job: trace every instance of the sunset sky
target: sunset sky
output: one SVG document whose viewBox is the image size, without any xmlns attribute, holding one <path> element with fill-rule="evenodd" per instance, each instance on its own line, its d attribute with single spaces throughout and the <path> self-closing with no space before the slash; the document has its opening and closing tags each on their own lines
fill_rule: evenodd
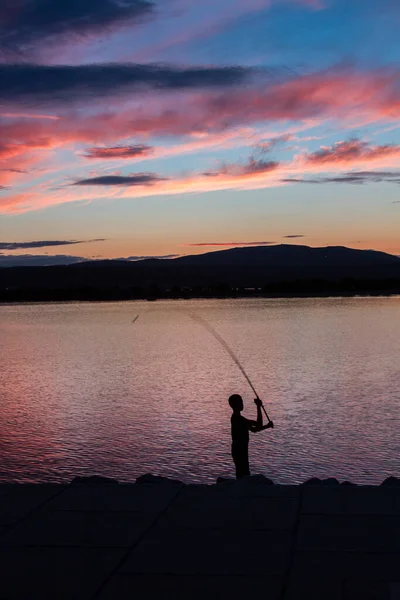
<svg viewBox="0 0 400 600">
<path fill-rule="evenodd" d="M 242 245 L 278 243 L 299 243 L 314 246 L 337 245 L 376 249 L 400 255 L 400 0 L 133 0 L 1 0 L 0 11 L 0 264 L 13 264 L 22 255 L 26 264 L 56 263 L 86 258 L 109 258 L 182 255 Z"/>
</svg>

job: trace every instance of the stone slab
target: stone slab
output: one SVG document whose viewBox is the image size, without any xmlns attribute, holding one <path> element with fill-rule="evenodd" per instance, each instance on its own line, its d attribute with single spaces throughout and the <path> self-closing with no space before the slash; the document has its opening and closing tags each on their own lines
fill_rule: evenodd
<svg viewBox="0 0 400 600">
<path fill-rule="evenodd" d="M 193 493 L 183 490 L 160 520 L 160 526 L 175 528 L 240 530 L 267 529 L 290 529 L 294 526 L 298 512 L 298 502 L 297 498 L 258 497 L 240 496 L 208 495 L 204 496 L 201 492 Z"/>
<path fill-rule="evenodd" d="M 350 578 L 346 581 L 345 581 L 343 593 L 343 600 L 393 600 L 393 596 L 392 592 L 394 588 L 392 583 L 369 578 L 369 576 L 362 578 Z"/>
<path fill-rule="evenodd" d="M 135 548 L 120 570 L 125 573 L 146 574 L 218 575 L 246 575 L 283 576 L 288 566 L 291 543 L 291 536 L 289 531 L 249 531 L 231 530 L 227 531 L 205 530 L 170 530 L 156 527 Z"/>
<path fill-rule="evenodd" d="M 84 600 L 119 598 L 151 599 L 216 598 L 242 599 L 255 593 L 268 600 L 400 600 L 400 488 L 387 488 L 323 486 L 271 486 L 252 482 L 210 486 L 180 486 L 145 484 L 52 486 L 48 485 L 0 486 L 0 600 Z"/>
<path fill-rule="evenodd" d="M 118 485 L 101 485 L 91 486 L 87 485 L 71 486 L 51 502 L 49 506 L 52 510 L 89 511 L 152 511 L 157 512 L 165 508 L 179 493 L 181 488 L 176 486 L 164 486 L 125 484 Z"/>
<path fill-rule="evenodd" d="M 225 497 L 229 496 L 240 497 L 287 498 L 299 498 L 302 490 L 300 486 L 296 485 L 269 485 L 256 483 L 245 479 L 238 481 L 232 480 L 215 485 L 186 485 L 185 489 L 187 493 L 193 492 L 195 495 L 201 488 L 202 494 L 215 496 L 222 495 Z"/>
<path fill-rule="evenodd" d="M 382 553 L 336 552 L 298 552 L 295 556 L 288 583 L 283 600 L 365 600 L 361 597 L 356 597 L 353 583 L 353 599 L 349 594 L 351 590 L 349 582 L 364 582 L 370 580 L 372 576 L 375 582 L 383 584 L 392 582 L 398 579 L 400 560 L 400 554 Z M 346 585 L 348 597 L 345 597 Z"/>
<path fill-rule="evenodd" d="M 0 597 L 9 600 L 89 600 L 117 566 L 123 557 L 123 552 L 114 550 L 92 550 L 57 548 L 46 549 L 42 548 L 26 549 L 0 549 Z"/>
<path fill-rule="evenodd" d="M 63 490 L 64 486 L 48 484 L 28 484 L 24 485 L 20 484 L 7 484 L 1 487 L 4 493 L 0 494 L 0 526 L 10 526 L 25 518 Z"/>
<path fill-rule="evenodd" d="M 11 546 L 52 546 L 103 547 L 129 547 L 136 543 L 144 533 L 155 521 L 157 515 L 117 512 L 109 512 L 89 511 L 85 512 L 71 511 L 47 511 L 32 517 L 27 521 L 15 526 L 12 530 L 0 537 L 0 547 Z"/>
<path fill-rule="evenodd" d="M 123 574 L 117 574 L 108 583 L 98 597 L 98 600 L 153 600 L 157 599 L 168 600 L 242 600 L 249 597 L 257 597 L 266 600 L 280 600 L 283 583 L 282 579 L 266 577 L 232 576 L 182 576 L 164 575 L 150 576 Z"/>
<path fill-rule="evenodd" d="M 396 507 L 395 498 L 396 488 L 387 488 L 367 486 L 357 487 L 359 486 L 303 486 L 302 495 L 302 513 L 336 515 L 334 514 L 373 515 L 389 515 L 396 514 Z M 399 509 L 400 507 L 400 492 L 399 494 Z"/>
<path fill-rule="evenodd" d="M 298 546 L 299 550 L 316 551 L 348 551 L 381 552 L 400 552 L 400 516 L 368 516 L 308 515 L 301 515 L 298 534 Z"/>
<path fill-rule="evenodd" d="M 343 582 L 340 580 L 332 580 L 328 582 L 326 579 L 322 579 L 314 574 L 308 573 L 309 574 L 291 580 L 287 588 L 284 588 L 284 593 L 280 600 L 343 600 Z"/>
<path fill-rule="evenodd" d="M 395 513 L 400 515 L 400 487 L 393 487 L 391 489 L 394 499 L 394 507 Z"/>
</svg>

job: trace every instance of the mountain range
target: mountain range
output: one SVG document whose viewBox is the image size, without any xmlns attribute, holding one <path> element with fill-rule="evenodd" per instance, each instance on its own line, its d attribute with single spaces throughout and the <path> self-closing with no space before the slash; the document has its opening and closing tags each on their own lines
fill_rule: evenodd
<svg viewBox="0 0 400 600">
<path fill-rule="evenodd" d="M 104 290 L 108 289 L 135 290 L 151 288 L 165 291 L 174 288 L 205 288 L 223 286 L 230 289 L 252 287 L 263 287 L 281 282 L 320 280 L 333 282 L 351 278 L 366 281 L 398 280 L 400 286 L 400 257 L 372 250 L 358 250 L 345 247 L 330 247 L 316 248 L 300 245 L 274 245 L 237 248 L 169 259 L 147 259 L 134 262 L 126 260 L 103 260 L 87 261 L 74 264 L 42 267 L 13 267 L 0 269 L 0 291 L 19 291 L 58 290 L 57 297 L 71 290 Z"/>
</svg>

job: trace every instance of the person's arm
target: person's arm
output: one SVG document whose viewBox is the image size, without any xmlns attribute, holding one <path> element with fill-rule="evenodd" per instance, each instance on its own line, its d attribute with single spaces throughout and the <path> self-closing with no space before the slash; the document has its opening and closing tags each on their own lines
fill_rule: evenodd
<svg viewBox="0 0 400 600">
<path fill-rule="evenodd" d="M 257 407 L 257 428 L 260 430 L 263 426 L 263 418 L 261 409 L 262 405 L 261 399 L 257 398 L 254 401 Z"/>
<path fill-rule="evenodd" d="M 254 433 L 271 428 L 275 427 L 274 426 L 273 422 L 271 421 L 267 424 L 260 427 L 258 426 L 256 421 L 249 421 L 249 430 Z"/>
<path fill-rule="evenodd" d="M 274 428 L 274 425 L 272 421 L 269 421 L 268 424 L 262 426 L 258 431 L 265 430 L 265 429 Z"/>
<path fill-rule="evenodd" d="M 257 397 L 254 401 L 257 407 L 257 421 L 248 421 L 249 425 L 249 430 L 253 432 L 258 432 L 269 428 L 273 428 L 274 426 L 272 421 L 269 421 L 267 425 L 263 425 L 263 419 L 261 409 L 262 405 L 262 401 L 258 398 Z"/>
</svg>

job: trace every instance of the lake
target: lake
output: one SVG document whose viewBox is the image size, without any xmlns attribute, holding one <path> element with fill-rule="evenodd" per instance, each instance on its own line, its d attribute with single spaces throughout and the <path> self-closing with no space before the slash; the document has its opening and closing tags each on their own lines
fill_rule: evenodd
<svg viewBox="0 0 400 600">
<path fill-rule="evenodd" d="M 375 484 L 390 475 L 400 475 L 400 297 L 385 298 L 255 299 L 17 305 L 0 306 L 0 481 L 28 482 L 67 481 L 75 476 L 98 474 L 129 482 L 147 472 L 191 482 L 213 482 L 219 476 L 234 476 L 230 452 L 230 408 L 226 399 L 234 392 L 243 395 L 245 406 L 244 415 L 255 419 L 254 395 L 237 366 L 209 332 L 189 317 L 191 312 L 203 317 L 224 337 L 243 364 L 275 424 L 275 428 L 250 436 L 250 462 L 253 473 L 262 473 L 279 483 L 299 483 L 313 476 Z"/>
</svg>

